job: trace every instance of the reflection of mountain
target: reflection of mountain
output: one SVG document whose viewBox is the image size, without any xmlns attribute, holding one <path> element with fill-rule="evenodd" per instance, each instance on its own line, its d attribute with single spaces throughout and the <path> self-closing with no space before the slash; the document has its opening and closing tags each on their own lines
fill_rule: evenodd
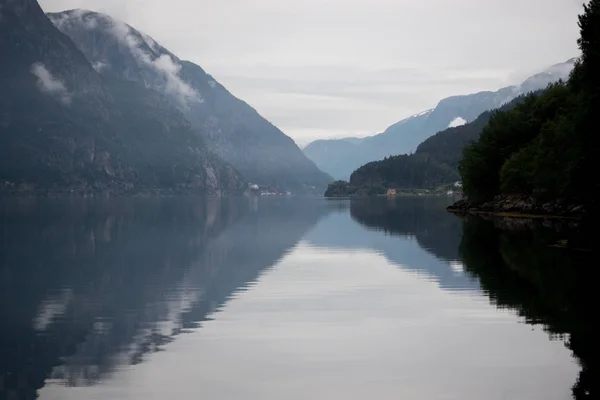
<svg viewBox="0 0 600 400">
<path fill-rule="evenodd" d="M 305 238 L 315 245 L 320 246 L 356 249 L 370 249 L 380 252 L 392 262 L 405 268 L 435 279 L 441 287 L 452 289 L 478 289 L 478 285 L 474 280 L 455 270 L 460 264 L 457 250 L 460 239 L 461 221 L 444 211 L 448 198 L 400 198 L 396 199 L 378 198 L 353 199 L 350 204 L 351 219 L 347 214 L 332 214 Z M 366 230 L 357 226 L 356 222 L 370 229 Z"/>
<path fill-rule="evenodd" d="M 141 362 L 145 353 L 156 350 L 187 328 L 196 326 L 238 290 L 243 290 L 264 270 L 285 254 L 320 217 L 329 211 L 326 207 L 301 206 L 288 199 L 189 199 L 56 200 L 23 200 L 0 203 L 0 384 L 0 399 L 33 399 L 49 375 L 70 385 L 93 384 L 120 364 Z"/>
<path fill-rule="evenodd" d="M 320 200 L 315 202 L 292 199 L 274 199 L 262 199 L 262 204 L 244 219 L 210 243 L 208 250 L 205 254 L 211 260 L 204 260 L 204 264 L 212 266 L 218 270 L 210 285 L 206 285 L 206 296 L 212 302 L 200 301 L 182 315 L 183 328 L 197 327 L 199 322 L 205 320 L 210 312 L 207 307 L 218 309 L 236 291 L 245 290 L 264 270 L 277 262 L 296 245 L 300 238 L 326 214 L 333 210 Z M 226 257 L 214 257 L 223 253 Z"/>
<path fill-rule="evenodd" d="M 492 223 L 470 217 L 465 223 L 460 252 L 466 271 L 479 279 L 483 288 L 498 307 L 515 309 L 530 324 L 543 324 L 552 336 L 567 335 L 567 345 L 579 359 L 582 368 L 578 381 L 573 388 L 574 399 L 588 399 L 598 395 L 597 362 L 592 356 L 593 340 L 591 328 L 595 310 L 592 306 L 595 302 L 593 296 L 596 284 L 591 267 L 598 261 L 591 252 L 570 251 L 548 247 L 548 243 L 555 243 L 555 231 L 539 226 L 535 229 L 503 230 L 495 229 Z"/>
</svg>

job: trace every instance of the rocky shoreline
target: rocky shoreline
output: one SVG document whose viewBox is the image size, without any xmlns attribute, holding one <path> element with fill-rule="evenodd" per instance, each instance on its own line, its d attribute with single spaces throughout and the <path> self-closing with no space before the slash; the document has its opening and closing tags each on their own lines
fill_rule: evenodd
<svg viewBox="0 0 600 400">
<path fill-rule="evenodd" d="M 491 201 L 480 203 L 473 202 L 467 198 L 459 200 L 453 204 L 447 207 L 448 211 L 459 214 L 479 214 L 518 217 L 520 216 L 530 218 L 534 217 L 545 218 L 569 218 L 582 219 L 586 214 L 586 210 L 584 205 L 578 201 L 562 199 L 558 199 L 548 202 L 538 202 L 529 197 L 515 195 L 511 196 L 503 195 L 495 196 Z"/>
</svg>

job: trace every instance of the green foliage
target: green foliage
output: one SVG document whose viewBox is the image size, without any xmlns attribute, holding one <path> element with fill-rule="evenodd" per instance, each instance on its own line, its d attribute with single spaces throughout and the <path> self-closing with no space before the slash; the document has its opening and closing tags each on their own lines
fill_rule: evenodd
<svg viewBox="0 0 600 400">
<path fill-rule="evenodd" d="M 455 182 L 461 178 L 458 172 L 458 166 L 462 156 L 463 149 L 479 137 L 480 133 L 486 126 L 494 113 L 489 111 L 483 113 L 476 119 L 470 123 L 458 127 L 446 129 L 429 138 L 419 145 L 414 154 L 387 157 L 380 161 L 368 163 L 355 171 L 351 178 L 352 187 L 366 194 L 371 193 L 383 194 L 388 187 L 403 190 L 424 189 L 433 190 Z M 521 96 L 503 106 L 498 110 L 508 110 L 525 101 L 525 97 Z M 370 189 L 374 185 L 378 185 L 376 189 Z"/>
<path fill-rule="evenodd" d="M 379 183 L 376 184 L 369 187 L 368 186 L 367 194 L 372 196 L 373 195 L 379 195 L 386 194 L 387 190 L 387 188 L 381 184 Z"/>
<path fill-rule="evenodd" d="M 581 61 L 577 62 L 568 82 L 550 85 L 542 94 L 529 96 L 524 102 L 513 109 L 495 113 L 481 134 L 479 141 L 468 146 L 464 151 L 459 168 L 463 180 L 465 193 L 475 201 L 485 201 L 497 194 L 526 194 L 541 200 L 555 198 L 578 198 L 594 202 L 593 192 L 599 188 L 598 174 L 593 174 L 600 153 L 595 129 L 600 123 L 600 0 L 594 0 L 584 7 L 584 14 L 579 17 L 581 36 L 578 42 L 582 53 Z"/>
<path fill-rule="evenodd" d="M 352 187 L 349 182 L 339 180 L 335 181 L 328 185 L 328 187 L 325 193 L 325 197 L 346 197 L 354 195 L 356 191 L 356 188 Z"/>
<path fill-rule="evenodd" d="M 544 93 L 529 96 L 524 102 L 511 110 L 496 113 L 482 133 L 478 142 L 472 144 L 466 148 L 459 169 L 463 179 L 465 192 L 476 201 L 488 199 L 499 193 L 508 194 L 529 194 L 540 199 L 573 195 L 577 189 L 571 185 L 573 175 L 578 171 L 582 150 L 575 127 L 575 119 L 577 115 L 578 101 L 570 85 L 561 82 L 550 86 Z"/>
<path fill-rule="evenodd" d="M 454 169 L 447 165 L 439 162 L 434 158 L 427 154 L 414 154 L 412 155 L 401 155 L 388 157 L 383 160 L 369 163 L 359 168 L 351 175 L 350 182 L 354 187 L 377 187 L 378 193 L 384 193 L 385 189 L 392 188 L 400 189 L 423 188 L 432 188 L 441 184 L 458 180 L 458 175 Z"/>
<path fill-rule="evenodd" d="M 486 200 L 497 194 L 528 194 L 541 199 L 575 195 L 580 188 L 573 187 L 573 178 L 579 168 L 583 148 L 575 128 L 579 105 L 578 98 L 569 83 L 560 82 L 549 86 L 542 94 L 528 96 L 523 103 L 510 110 L 495 113 L 483 131 L 478 141 L 465 148 L 459 168 L 463 180 L 465 193 L 476 201 Z"/>
</svg>

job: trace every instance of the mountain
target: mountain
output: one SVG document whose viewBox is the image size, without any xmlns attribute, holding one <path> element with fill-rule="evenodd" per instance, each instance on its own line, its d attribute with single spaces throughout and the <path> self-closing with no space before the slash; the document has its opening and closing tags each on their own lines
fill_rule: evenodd
<svg viewBox="0 0 600 400">
<path fill-rule="evenodd" d="M 171 105 L 182 113 L 195 129 L 200 132 L 211 151 L 232 165 L 251 182 L 297 191 L 308 191 L 312 186 L 320 190 L 332 179 L 317 168 L 315 164 L 306 157 L 291 138 L 258 114 L 252 107 L 235 97 L 215 79 L 196 64 L 180 59 L 148 35 L 124 23 L 104 14 L 83 10 L 72 10 L 47 14 L 59 30 L 68 35 L 102 76 L 135 82 L 160 93 L 166 97 Z"/>
<path fill-rule="evenodd" d="M 365 164 L 352 172 L 349 182 L 337 181 L 329 185 L 324 196 L 333 197 L 372 194 L 384 194 L 388 188 L 405 190 L 410 189 L 435 189 L 440 187 L 445 190 L 446 186 L 460 180 L 459 163 L 463 156 L 463 151 L 471 142 L 476 141 L 493 116 L 499 112 L 510 110 L 528 99 L 539 95 L 542 91 L 538 91 L 526 96 L 520 96 L 496 110 L 484 112 L 473 121 L 460 126 L 448 128 L 430 137 L 419 145 L 415 153 L 392 156 Z"/>
<path fill-rule="evenodd" d="M 406 154 L 414 152 L 418 145 L 433 134 L 450 127 L 455 127 L 474 120 L 483 112 L 497 108 L 524 94 L 545 88 L 549 83 L 567 79 L 576 59 L 570 59 L 563 63 L 557 64 L 527 79 L 519 85 L 505 87 L 495 92 L 486 91 L 468 95 L 454 96 L 441 100 L 435 108 L 409 117 L 390 126 L 382 133 L 362 139 L 359 143 L 353 143 L 347 139 L 331 140 L 322 140 L 310 143 L 304 150 L 305 154 L 323 170 L 337 179 L 348 179 L 352 171 L 368 162 L 379 160 L 391 155 Z"/>
<path fill-rule="evenodd" d="M 179 111 L 172 107 L 163 95 L 137 84 L 103 77 L 95 70 L 75 44 L 52 24 L 35 0 L 5 0 L 0 11 L 0 174 L 0 193 L 52 194 L 57 192 L 170 193 L 205 193 L 216 194 L 240 189 L 243 182 L 234 169 L 210 153 L 200 136 Z"/>
</svg>

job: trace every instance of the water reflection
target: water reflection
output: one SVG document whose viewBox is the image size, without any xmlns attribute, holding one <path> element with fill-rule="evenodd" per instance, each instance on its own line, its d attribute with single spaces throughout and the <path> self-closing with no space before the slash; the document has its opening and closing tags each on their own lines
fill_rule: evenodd
<svg viewBox="0 0 600 400">
<path fill-rule="evenodd" d="M 573 396 L 577 399 L 597 398 L 598 394 L 598 377 L 597 362 L 592 354 L 593 336 L 590 308 L 595 302 L 593 298 L 596 284 L 592 267 L 597 261 L 593 252 L 567 250 L 550 246 L 560 239 L 564 239 L 569 231 L 561 228 L 560 224 L 546 224 L 529 220 L 487 220 L 471 217 L 465 220 L 460 250 L 467 272 L 478 279 L 493 303 L 498 307 L 513 309 L 530 324 L 542 324 L 553 339 L 563 339 L 579 360 L 581 369 L 578 379 L 573 388 Z"/>
<path fill-rule="evenodd" d="M 52 200 L 8 200 L 1 203 L 0 227 L 0 399 L 32 399 L 48 378 L 73 386 L 92 385 L 107 377 L 120 366 L 140 363 L 148 352 L 156 352 L 182 332 L 196 327 L 235 292 L 246 287 L 279 258 L 283 256 L 321 216 L 330 210 L 326 207 L 297 204 L 287 199 L 187 199 Z M 270 242 L 267 249 L 258 240 Z"/>
<path fill-rule="evenodd" d="M 582 310 L 586 300 L 578 292 L 590 289 L 590 279 L 572 272 L 586 260 L 547 250 L 545 230 L 505 231 L 481 221 L 464 221 L 444 212 L 444 199 L 377 199 L 365 201 L 332 201 L 257 197 L 233 199 L 10 200 L 0 204 L 0 399 L 162 399 L 166 397 L 218 399 L 395 398 L 425 399 L 452 398 L 465 400 L 519 398 L 564 399 L 578 370 L 561 341 L 549 341 L 545 332 L 520 323 L 522 316 L 561 338 L 567 334 L 568 345 L 583 364 L 575 392 L 579 397 L 593 386 L 592 360 L 586 348 L 591 341 Z"/>
<path fill-rule="evenodd" d="M 351 220 L 344 212 L 329 214 L 327 223 L 322 223 L 304 238 L 314 245 L 326 248 L 353 249 L 367 249 L 380 252 L 391 262 L 424 278 L 434 280 L 440 287 L 450 290 L 479 290 L 477 281 L 464 273 L 458 250 L 461 236 L 462 222 L 445 211 L 448 198 L 431 198 L 403 198 L 389 199 L 385 198 L 357 199 L 345 203 L 350 209 Z M 356 222 L 368 229 L 355 229 Z"/>
</svg>

